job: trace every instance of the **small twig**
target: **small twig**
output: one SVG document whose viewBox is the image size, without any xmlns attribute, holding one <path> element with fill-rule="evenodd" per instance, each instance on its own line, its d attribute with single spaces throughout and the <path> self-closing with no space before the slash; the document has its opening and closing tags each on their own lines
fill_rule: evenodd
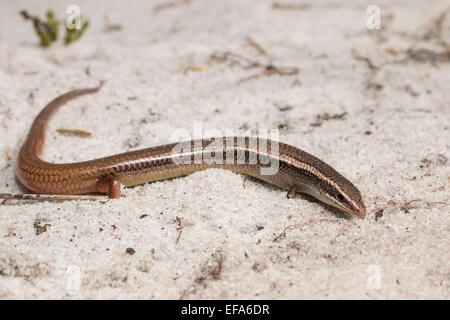
<svg viewBox="0 0 450 320">
<path fill-rule="evenodd" d="M 264 71 L 262 72 L 266 75 L 278 74 L 281 75 L 294 75 L 298 73 L 299 71 L 299 69 L 295 67 L 279 67 L 272 65 L 267 65 Z"/>
<path fill-rule="evenodd" d="M 416 62 L 430 62 L 433 64 L 440 62 L 450 62 L 450 53 L 446 50 L 444 50 L 440 52 L 436 52 L 431 50 L 425 49 L 411 49 L 411 48 L 406 51 L 406 55 L 409 57 L 407 58 L 399 61 L 402 62 L 409 58 L 410 59 Z"/>
<path fill-rule="evenodd" d="M 435 39 L 441 40 L 441 42 L 444 42 L 441 38 L 444 29 L 443 27 L 445 19 L 447 14 L 450 10 L 450 6 L 444 10 L 436 17 L 432 20 L 430 25 L 425 33 L 422 37 L 424 40 Z"/>
<path fill-rule="evenodd" d="M 289 225 L 283 229 L 283 231 L 277 236 L 273 239 L 273 242 L 277 242 L 281 240 L 282 237 L 283 239 L 286 235 L 287 230 L 291 229 L 292 228 L 298 228 L 302 226 L 299 224 L 292 224 L 294 225 Z"/>
<path fill-rule="evenodd" d="M 218 256 L 216 260 L 217 263 L 218 264 L 210 269 L 210 273 L 212 277 L 214 280 L 218 280 L 220 279 L 223 267 L 224 257 L 222 253 L 220 252 L 218 252 Z"/>
<path fill-rule="evenodd" d="M 273 242 L 277 242 L 281 240 L 281 238 L 286 237 L 286 233 L 289 229 L 296 228 L 301 228 L 302 226 L 309 225 L 322 222 L 326 222 L 339 223 L 339 220 L 333 220 L 322 218 L 320 219 L 311 219 L 306 223 L 302 225 L 298 224 L 295 224 L 289 225 L 283 229 L 283 231 L 277 236 L 273 239 Z"/>
<path fill-rule="evenodd" d="M 375 66 L 372 61 L 368 58 L 360 55 L 354 51 L 353 50 L 353 55 L 356 60 L 364 61 L 368 66 L 370 70 L 376 71 L 380 69 L 380 67 Z"/>
<path fill-rule="evenodd" d="M 414 202 L 421 202 L 421 200 L 419 199 L 415 199 L 413 200 L 407 201 L 400 205 L 400 209 L 404 211 L 407 211 L 411 209 L 420 208 L 420 206 L 415 206 L 411 204 Z"/>
<path fill-rule="evenodd" d="M 5 204 L 9 200 L 28 200 L 40 202 L 49 201 L 58 201 L 79 200 L 102 200 L 109 199 L 105 196 L 83 195 L 52 195 L 30 194 L 14 194 L 0 193 L 0 200 L 3 200 L 1 204 Z"/>
<path fill-rule="evenodd" d="M 121 24 L 113 23 L 109 21 L 109 18 L 105 18 L 105 23 L 104 21 L 105 26 L 105 30 L 111 32 L 115 31 L 119 31 L 123 28 Z"/>
<path fill-rule="evenodd" d="M 198 71 L 196 72 L 204 71 L 208 69 L 208 66 L 187 66 L 185 69 L 185 71 Z"/>
<path fill-rule="evenodd" d="M 246 38 L 249 44 L 256 49 L 259 53 L 263 55 L 267 55 L 267 53 L 262 46 L 255 41 L 250 36 L 246 36 L 248 37 Z"/>
<path fill-rule="evenodd" d="M 272 7 L 274 9 L 279 9 L 298 10 L 303 10 L 307 9 L 312 5 L 304 3 L 302 4 L 291 4 L 287 3 L 273 2 Z"/>
<path fill-rule="evenodd" d="M 36 71 L 24 71 L 24 72 L 23 74 L 27 76 L 35 75 L 39 73 Z"/>
<path fill-rule="evenodd" d="M 267 65 L 263 71 L 259 73 L 246 77 L 240 80 L 236 83 L 236 85 L 240 85 L 242 83 L 252 79 L 258 78 L 262 76 L 270 76 L 274 74 L 277 74 L 282 76 L 285 75 L 293 75 L 299 72 L 298 68 L 279 68 L 272 65 Z"/>
<path fill-rule="evenodd" d="M 295 67 L 280 67 L 270 64 L 265 65 L 257 61 L 254 61 L 240 55 L 232 52 L 227 51 L 225 52 L 215 52 L 211 55 L 211 59 L 221 62 L 229 61 L 233 64 L 237 64 L 243 69 L 248 69 L 260 67 L 264 68 L 261 72 L 251 75 L 240 80 L 235 84 L 238 85 L 249 80 L 261 77 L 262 76 L 269 76 L 275 74 L 282 75 L 280 76 L 289 75 L 294 75 L 298 73 L 299 69 Z"/>
<path fill-rule="evenodd" d="M 430 207 L 436 205 L 449 205 L 447 204 L 449 203 L 440 201 L 428 202 L 428 201 L 426 202 L 428 207 Z"/>
<path fill-rule="evenodd" d="M 254 74 L 250 76 L 243 78 L 236 82 L 236 85 L 239 85 L 247 81 L 258 78 L 264 74 L 260 73 L 257 73 L 259 74 Z"/>
<path fill-rule="evenodd" d="M 107 24 L 105 27 L 106 31 L 110 31 L 110 32 L 114 31 L 118 31 L 122 30 L 122 25 L 118 24 Z"/>
<path fill-rule="evenodd" d="M 179 1 L 174 1 L 165 3 L 155 6 L 153 10 L 156 12 L 161 11 L 165 9 L 176 7 L 179 7 L 184 5 L 188 5 L 192 0 L 177 0 Z"/>
<path fill-rule="evenodd" d="M 386 52 L 394 56 L 397 55 L 397 51 L 395 49 L 388 47 L 389 48 L 385 48 L 385 52 Z"/>
<path fill-rule="evenodd" d="M 68 129 L 60 128 L 56 130 L 59 133 L 71 135 L 76 135 L 82 137 L 89 137 L 93 135 L 90 132 L 82 130 L 76 129 Z"/>
<path fill-rule="evenodd" d="M 310 123 L 310 126 L 316 127 L 320 127 L 321 126 L 323 121 L 336 120 L 343 120 L 347 114 L 347 112 L 344 112 L 340 114 L 335 114 L 331 115 L 327 113 L 324 113 L 316 116 L 316 122 Z"/>
<path fill-rule="evenodd" d="M 243 56 L 229 51 L 224 51 L 226 52 L 215 52 L 211 55 L 211 59 L 220 62 L 230 61 L 232 65 L 237 64 L 243 68 L 243 69 L 247 69 L 259 67 L 263 66 L 262 64 L 256 61 L 253 61 Z"/>
<path fill-rule="evenodd" d="M 52 35 L 52 31 L 49 25 L 41 20 L 39 17 L 31 15 L 25 10 L 23 10 L 19 12 L 25 20 L 32 20 L 34 24 L 35 24 L 39 27 L 43 28 L 47 32 Z"/>
<path fill-rule="evenodd" d="M 176 215 L 176 219 L 178 223 L 178 226 L 176 230 L 179 231 L 176 241 L 176 244 L 178 244 L 181 237 L 182 231 L 184 227 L 183 227 L 181 219 L 177 216 Z"/>
<path fill-rule="evenodd" d="M 400 203 L 397 202 L 393 200 L 388 201 L 384 206 L 378 207 L 368 213 L 370 213 L 375 212 L 375 217 L 376 219 L 381 217 L 380 214 L 382 215 L 385 209 L 390 208 L 397 208 L 406 212 L 410 212 L 408 211 L 412 209 L 425 208 L 429 208 L 435 205 L 448 205 L 448 203 L 444 202 L 430 202 L 420 199 L 415 199 L 408 201 L 404 201 Z M 419 205 L 413 205 L 414 202 L 425 203 L 426 203 L 426 207 Z"/>
</svg>

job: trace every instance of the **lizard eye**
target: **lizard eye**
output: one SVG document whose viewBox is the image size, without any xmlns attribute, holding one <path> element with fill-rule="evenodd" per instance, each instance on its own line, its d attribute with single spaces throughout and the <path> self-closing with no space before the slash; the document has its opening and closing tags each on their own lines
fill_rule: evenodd
<svg viewBox="0 0 450 320">
<path fill-rule="evenodd" d="M 344 201 L 344 196 L 342 194 L 338 194 L 337 197 L 338 200 L 340 201 Z"/>
</svg>

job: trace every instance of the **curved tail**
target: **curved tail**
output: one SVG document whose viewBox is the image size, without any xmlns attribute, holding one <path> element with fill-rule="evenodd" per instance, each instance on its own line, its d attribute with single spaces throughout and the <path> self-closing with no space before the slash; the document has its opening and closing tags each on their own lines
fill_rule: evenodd
<svg viewBox="0 0 450 320">
<path fill-rule="evenodd" d="M 42 151 L 44 143 L 45 137 L 45 131 L 49 120 L 56 111 L 63 105 L 67 102 L 82 95 L 94 93 L 100 90 L 104 83 L 104 81 L 100 81 L 100 83 L 97 87 L 91 88 L 79 89 L 71 91 L 58 97 L 49 103 L 39 114 L 35 119 L 29 132 L 26 140 L 20 152 L 20 157 L 25 153 L 29 155 L 33 155 L 39 157 Z"/>
</svg>

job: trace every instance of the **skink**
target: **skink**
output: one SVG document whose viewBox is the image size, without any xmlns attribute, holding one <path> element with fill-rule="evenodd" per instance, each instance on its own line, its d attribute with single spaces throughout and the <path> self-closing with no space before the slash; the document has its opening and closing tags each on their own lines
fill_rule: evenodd
<svg viewBox="0 0 450 320">
<path fill-rule="evenodd" d="M 290 145 L 266 139 L 247 137 L 222 137 L 211 139 L 215 142 L 204 140 L 192 140 L 181 143 L 169 144 L 88 161 L 73 163 L 49 163 L 40 158 L 43 148 L 47 124 L 52 115 L 65 103 L 80 96 L 97 92 L 102 86 L 98 87 L 74 90 L 60 96 L 49 103 L 35 119 L 19 154 L 16 174 L 21 183 L 27 188 L 37 193 L 46 194 L 75 194 L 98 193 L 107 194 L 111 199 L 120 197 L 121 185 L 132 186 L 149 182 L 182 176 L 201 170 L 212 168 L 221 168 L 251 176 L 288 190 L 288 195 L 294 197 L 296 193 L 308 194 L 327 204 L 354 215 L 363 216 L 366 211 L 360 192 L 352 183 L 327 164 L 308 153 Z M 269 174 L 262 172 L 270 169 L 268 164 L 277 163 L 277 169 Z M 218 156 L 223 156 L 224 161 L 213 161 Z"/>
</svg>

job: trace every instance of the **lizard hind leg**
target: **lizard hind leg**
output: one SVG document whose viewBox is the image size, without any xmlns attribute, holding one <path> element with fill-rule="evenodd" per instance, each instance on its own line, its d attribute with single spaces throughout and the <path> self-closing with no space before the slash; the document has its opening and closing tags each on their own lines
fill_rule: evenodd
<svg viewBox="0 0 450 320">
<path fill-rule="evenodd" d="M 121 186 L 119 181 L 115 178 L 102 178 L 100 179 L 99 179 L 96 185 L 96 188 L 98 192 L 107 194 L 109 198 L 114 199 L 119 198 L 120 196 Z"/>
<path fill-rule="evenodd" d="M 293 185 L 289 187 L 287 193 L 286 197 L 289 199 L 290 198 L 296 198 L 296 194 L 299 190 L 298 186 L 297 185 Z"/>
</svg>

